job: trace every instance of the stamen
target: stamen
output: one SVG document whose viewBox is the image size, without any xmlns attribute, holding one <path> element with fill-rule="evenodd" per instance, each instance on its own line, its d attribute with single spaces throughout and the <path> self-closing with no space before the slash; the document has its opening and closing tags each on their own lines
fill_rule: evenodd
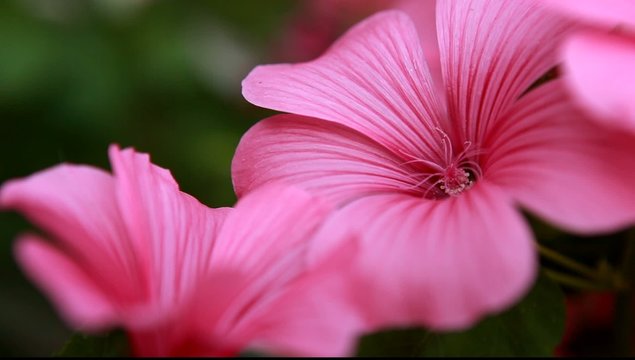
<svg viewBox="0 0 635 360">
<path fill-rule="evenodd" d="M 471 141 L 464 141 L 460 153 L 453 148 L 451 139 L 441 128 L 436 128 L 439 134 L 440 143 L 444 159 L 428 159 L 412 155 L 402 150 L 398 150 L 410 160 L 399 165 L 418 164 L 413 175 L 408 177 L 412 180 L 412 185 L 403 188 L 408 191 L 418 189 L 423 192 L 422 197 L 429 199 L 441 199 L 451 196 L 458 196 L 466 190 L 470 189 L 478 179 L 482 178 L 483 174 L 478 159 L 474 157 L 484 152 Z"/>
<path fill-rule="evenodd" d="M 424 164 L 430 167 L 435 170 L 439 171 L 443 171 L 445 169 L 436 163 L 432 161 L 420 158 L 400 149 L 399 148 L 399 152 L 412 160 L 402 163 L 399 165 L 403 165 L 415 163 L 419 163 Z"/>
<path fill-rule="evenodd" d="M 473 184 L 473 182 L 470 178 L 470 173 L 463 168 L 451 165 L 446 171 L 442 178 L 443 182 L 440 188 L 447 194 L 451 196 L 457 196 L 465 190 L 470 188 Z"/>
<path fill-rule="evenodd" d="M 427 182 L 433 178 L 442 174 L 439 173 L 436 173 L 429 175 L 419 181 L 415 184 L 405 188 L 403 189 L 407 190 L 412 190 L 418 188 L 422 186 Z"/>
</svg>

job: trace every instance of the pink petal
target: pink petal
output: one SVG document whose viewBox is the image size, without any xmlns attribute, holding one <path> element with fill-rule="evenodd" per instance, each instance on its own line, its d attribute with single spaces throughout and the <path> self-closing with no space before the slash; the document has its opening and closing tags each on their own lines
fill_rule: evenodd
<svg viewBox="0 0 635 360">
<path fill-rule="evenodd" d="M 346 281 L 341 270 L 355 252 L 345 249 L 337 256 L 328 259 L 310 272 L 307 265 L 306 250 L 314 234 L 331 207 L 301 190 L 274 184 L 270 184 L 259 188 L 242 198 L 229 216 L 219 237 L 214 254 L 211 277 L 201 286 L 188 316 L 197 324 L 199 339 L 206 337 L 207 355 L 255 347 L 284 355 L 342 355 L 352 348 L 361 327 L 359 316 L 350 300 Z"/>
<path fill-rule="evenodd" d="M 436 0 L 401 0 L 395 2 L 395 8 L 406 12 L 412 19 L 417 29 L 426 62 L 429 68 L 437 92 L 441 93 L 445 88 L 441 73 L 441 69 L 439 47 L 436 26 Z"/>
<path fill-rule="evenodd" d="M 358 302 L 378 328 L 389 326 L 424 325 L 436 329 L 460 329 L 470 326 L 486 314 L 503 310 L 521 298 L 529 288 L 535 276 L 536 262 L 531 235 L 528 227 L 503 192 L 485 181 L 481 181 L 460 196 L 438 201 L 425 200 L 402 195 L 375 196 L 361 199 L 345 207 L 326 223 L 323 230 L 315 241 L 312 254 L 317 260 L 329 256 L 339 244 L 342 232 L 356 230 L 362 234 L 362 241 L 356 265 L 360 281 L 350 285 L 358 291 Z"/>
<path fill-rule="evenodd" d="M 111 146 L 109 152 L 115 175 L 119 208 L 126 223 L 129 236 L 132 240 L 129 251 L 129 256 L 136 258 L 137 263 L 143 265 L 132 276 L 146 277 L 139 280 L 146 282 L 144 289 L 157 307 L 151 311 L 163 316 L 171 310 L 178 311 L 178 307 L 187 302 L 210 267 L 212 253 L 218 233 L 230 209 L 225 208 L 211 209 L 201 204 L 194 198 L 180 191 L 178 185 L 167 170 L 152 164 L 147 154 L 137 153 L 133 149 L 120 150 L 115 146 Z"/>
<path fill-rule="evenodd" d="M 108 297 L 85 270 L 79 267 L 76 262 L 59 250 L 49 245 L 42 239 L 34 235 L 25 235 L 16 241 L 15 253 L 17 260 L 31 279 L 49 295 L 60 310 L 63 316 L 73 327 L 86 331 L 100 331 L 116 324 L 120 321 L 118 314 Z"/>
<path fill-rule="evenodd" d="M 130 301 L 139 298 L 139 291 L 143 284 L 136 282 L 134 277 L 137 265 L 129 253 L 125 227 L 121 219 L 114 194 L 114 183 L 112 177 L 103 171 L 88 166 L 60 165 L 32 175 L 28 178 L 10 181 L 3 185 L 0 194 L 0 205 L 5 208 L 15 209 L 52 235 L 60 244 L 61 249 L 72 252 L 72 257 L 85 271 L 94 275 L 96 281 L 103 290 L 114 298 Z"/>
<path fill-rule="evenodd" d="M 256 307 L 264 307 L 270 299 L 274 298 L 287 283 L 297 277 L 306 267 L 306 249 L 312 236 L 331 209 L 326 203 L 302 190 L 273 184 L 257 189 L 241 199 L 227 219 L 217 239 L 213 255 L 211 268 L 214 273 L 238 273 L 242 277 L 231 286 L 239 286 L 243 288 L 231 301 L 231 305 L 217 325 L 218 331 L 235 331 L 243 323 L 248 325 L 250 316 L 247 312 L 256 313 Z"/>
<path fill-rule="evenodd" d="M 526 208 L 563 228 L 584 234 L 614 231 L 633 223 L 635 219 L 635 192 L 632 187 L 635 182 L 635 137 L 585 119 L 583 114 L 577 111 L 568 97 L 561 81 L 555 81 L 529 94 L 516 105 L 504 119 L 497 133 L 492 133 L 488 147 L 492 150 L 484 169 L 486 177 L 504 187 Z"/>
<path fill-rule="evenodd" d="M 237 149 L 232 165 L 232 175 L 235 190 L 239 197 L 251 190 L 271 181 L 283 181 L 301 186 L 339 202 L 365 195 L 388 191 L 405 192 L 414 188 L 416 181 L 407 174 L 407 166 L 399 166 L 407 161 L 399 159 L 378 143 L 355 131 L 338 124 L 324 122 L 317 119 L 293 115 L 278 115 L 259 122 L 244 135 Z"/>
<path fill-rule="evenodd" d="M 434 153 L 438 150 L 435 144 L 431 144 L 428 134 L 436 134 L 435 128 L 443 117 L 430 78 L 415 27 L 409 17 L 398 11 L 386 11 L 373 16 L 354 27 L 330 48 L 323 56 L 312 62 L 291 65 L 287 64 L 260 66 L 254 69 L 243 82 L 243 94 L 247 100 L 257 105 L 273 109 L 337 122 L 357 130 L 397 153 L 398 149 L 412 153 Z"/>
<path fill-rule="evenodd" d="M 573 1 L 551 0 L 546 0 L 545 3 L 554 8 L 571 15 L 583 18 L 585 20 L 594 22 L 605 26 L 612 27 L 622 23 L 631 26 L 635 26 L 635 3 L 630 0 L 577 0 Z"/>
<path fill-rule="evenodd" d="M 607 35 L 596 33 L 584 33 L 571 37 L 564 50 L 565 79 L 582 107 L 594 113 L 599 119 L 635 131 L 635 67 L 635 40 L 624 37 Z"/>
<path fill-rule="evenodd" d="M 261 349 L 268 353 L 285 355 L 331 357 L 352 356 L 359 337 L 370 329 L 354 299 L 354 290 L 350 285 L 350 266 L 358 250 L 356 237 L 348 237 L 332 256 L 320 263 L 289 286 L 287 291 L 268 308 L 263 315 L 253 322 L 253 335 L 252 348 Z"/>
<path fill-rule="evenodd" d="M 453 120 L 455 137 L 468 139 L 477 144 L 504 111 L 526 91 L 531 84 L 557 64 L 557 47 L 572 25 L 555 14 L 540 7 L 536 1 L 472 0 L 459 1 L 449 0 L 439 0 L 437 8 L 437 28 L 443 73 L 448 91 L 449 114 Z"/>
<path fill-rule="evenodd" d="M 217 235 L 230 209 L 209 209 L 190 196 L 181 192 L 168 171 L 151 164 L 148 155 L 136 153 L 130 149 L 121 151 L 115 146 L 111 146 L 110 155 L 115 173 L 114 178 L 101 171 L 85 166 L 59 166 L 22 180 L 15 180 L 4 185 L 0 194 L 0 205 L 20 210 L 55 236 L 60 243 L 59 250 L 34 240 L 25 243 L 17 250 L 31 276 L 49 293 L 73 325 L 94 328 L 106 327 L 115 323 L 134 333 L 161 333 L 162 328 L 178 325 L 180 330 L 172 334 L 178 338 L 164 338 L 160 344 L 153 340 L 143 344 L 144 352 L 158 354 L 169 351 L 181 341 L 193 341 L 197 339 L 179 338 L 197 332 L 197 323 L 190 320 L 197 315 L 186 317 L 195 298 L 195 294 L 209 277 L 212 253 Z M 60 269 L 51 272 L 50 267 Z"/>
<path fill-rule="evenodd" d="M 184 357 L 201 356 L 236 356 L 245 346 L 245 339 L 240 337 L 231 337 L 226 330 L 219 329 L 218 322 L 236 297 L 240 295 L 244 281 L 244 276 L 237 271 L 229 271 L 215 271 L 200 279 L 196 290 L 188 300 L 180 306 L 180 311 L 172 317 L 162 319 L 165 321 L 152 323 L 145 327 L 137 327 L 130 332 L 134 355 L 159 357 L 174 356 Z"/>
</svg>

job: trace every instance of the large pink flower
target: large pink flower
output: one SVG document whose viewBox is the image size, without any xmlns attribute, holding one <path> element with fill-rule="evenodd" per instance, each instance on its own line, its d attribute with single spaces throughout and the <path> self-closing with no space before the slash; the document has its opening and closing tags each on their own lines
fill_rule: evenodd
<svg viewBox="0 0 635 360">
<path fill-rule="evenodd" d="M 26 272 L 51 298 L 69 323 L 80 330 L 97 331 L 120 325 L 128 331 L 136 355 L 231 355 L 250 345 L 286 354 L 313 355 L 345 355 L 354 344 L 361 320 L 340 295 L 347 291 L 342 282 L 341 264 L 349 252 L 343 251 L 308 274 L 306 252 L 310 239 L 330 208 L 304 191 L 271 185 L 243 198 L 235 208 L 210 209 L 188 195 L 181 192 L 168 171 L 151 164 L 147 155 L 113 147 L 109 149 L 114 175 L 89 166 L 61 165 L 24 179 L 11 181 L 1 188 L 0 206 L 18 210 L 44 229 L 55 242 L 49 242 L 33 234 L 23 235 L 16 244 L 16 256 Z"/>
<path fill-rule="evenodd" d="M 338 228 L 355 228 L 363 233 L 356 270 L 361 278 L 364 305 L 377 323 L 419 323 L 442 329 L 466 327 L 486 313 L 499 311 L 519 299 L 527 290 L 536 274 L 536 257 L 531 232 L 516 206 L 521 206 L 563 228 L 583 234 L 616 230 L 634 221 L 635 144 L 627 138 L 583 119 L 570 103 L 559 79 L 527 92 L 530 85 L 556 64 L 557 46 L 572 26 L 532 1 L 438 1 L 436 5 L 436 43 L 421 41 L 412 20 L 421 21 L 418 15 L 392 11 L 380 13 L 355 26 L 319 58 L 309 63 L 259 66 L 243 82 L 243 95 L 252 103 L 292 114 L 274 116 L 257 124 L 243 137 L 233 160 L 233 184 L 239 197 L 270 181 L 287 181 L 331 198 L 344 206 L 325 228 L 326 237 L 314 242 L 317 259 L 339 243 Z M 432 75 L 425 59 L 438 51 L 441 74 Z M 444 82 L 435 85 L 431 79 L 439 77 Z"/>
<path fill-rule="evenodd" d="M 635 132 L 635 2 L 630 0 L 579 0 L 577 1 L 548 1 L 551 6 L 593 25 L 588 29 L 572 36 L 566 44 L 563 51 L 565 78 L 568 86 L 584 109 L 591 111 L 599 119 Z"/>
</svg>

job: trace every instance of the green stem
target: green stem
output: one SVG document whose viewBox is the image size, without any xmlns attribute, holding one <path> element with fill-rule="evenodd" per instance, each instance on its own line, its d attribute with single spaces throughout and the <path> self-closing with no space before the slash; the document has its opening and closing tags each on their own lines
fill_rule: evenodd
<svg viewBox="0 0 635 360">
<path fill-rule="evenodd" d="M 597 291 L 611 289 L 612 287 L 605 285 L 607 284 L 594 282 L 588 280 L 553 270 L 543 268 L 543 273 L 554 281 L 563 285 L 573 288 L 590 291 Z"/>
<path fill-rule="evenodd" d="M 536 243 L 539 253 L 544 257 L 568 269 L 575 271 L 579 273 L 595 280 L 604 281 L 606 280 L 606 277 L 601 275 L 594 269 L 578 262 L 559 253 L 540 244 Z"/>
</svg>

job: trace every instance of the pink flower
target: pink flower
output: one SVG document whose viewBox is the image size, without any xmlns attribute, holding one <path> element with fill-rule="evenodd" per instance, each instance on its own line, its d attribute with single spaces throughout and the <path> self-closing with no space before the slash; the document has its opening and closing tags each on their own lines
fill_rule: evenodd
<svg viewBox="0 0 635 360">
<path fill-rule="evenodd" d="M 394 4 L 397 0 L 307 0 L 296 3 L 296 9 L 282 26 L 281 35 L 274 44 L 273 49 L 274 57 L 288 61 L 304 61 L 320 55 L 345 29 L 374 12 L 386 8 Z"/>
<path fill-rule="evenodd" d="M 361 322 L 348 303 L 338 296 L 346 292 L 341 274 L 342 263 L 350 252 L 344 251 L 308 272 L 306 251 L 310 238 L 329 211 L 329 207 L 304 191 L 272 185 L 243 198 L 234 208 L 210 209 L 180 190 L 168 171 L 151 164 L 148 156 L 112 146 L 110 152 L 114 175 L 89 166 L 61 165 L 4 185 L 0 193 L 0 206 L 20 211 L 46 231 L 53 242 L 49 242 L 34 234 L 23 235 L 16 244 L 16 256 L 26 272 L 51 298 L 69 324 L 83 331 L 99 331 L 119 325 L 128 331 L 135 354 L 145 356 L 190 355 L 232 355 L 248 346 L 286 354 L 313 355 L 346 355 L 353 345 Z"/>
<path fill-rule="evenodd" d="M 598 119 L 635 132 L 635 50 L 635 2 L 628 0 L 578 0 L 576 1 L 548 1 L 551 6 L 589 23 L 593 27 L 572 36 L 565 45 L 563 50 L 564 66 L 566 83 L 582 107 L 592 113 Z"/>
<path fill-rule="evenodd" d="M 487 313 L 501 311 L 524 295 L 536 275 L 536 256 L 531 231 L 518 210 L 518 205 L 563 228 L 583 234 L 612 231 L 634 222 L 635 145 L 629 138 L 580 118 L 557 79 L 528 92 L 529 86 L 555 65 L 558 44 L 572 26 L 539 6 L 535 1 L 438 1 L 436 9 L 437 49 L 429 49 L 419 38 L 412 19 L 400 11 L 381 12 L 354 27 L 319 58 L 308 63 L 259 66 L 243 82 L 243 95 L 253 104 L 294 114 L 273 116 L 258 123 L 244 135 L 233 159 L 234 187 L 239 197 L 270 181 L 286 181 L 335 200 L 343 207 L 325 226 L 325 236 L 313 242 L 315 258 L 320 258 L 341 242 L 337 232 L 356 229 L 363 233 L 356 269 L 361 281 L 358 289 L 376 324 L 424 324 L 441 330 L 468 326 Z M 438 52 L 441 74 L 432 75 L 423 56 Z M 433 78 L 443 79 L 443 84 L 433 84 Z"/>
</svg>

